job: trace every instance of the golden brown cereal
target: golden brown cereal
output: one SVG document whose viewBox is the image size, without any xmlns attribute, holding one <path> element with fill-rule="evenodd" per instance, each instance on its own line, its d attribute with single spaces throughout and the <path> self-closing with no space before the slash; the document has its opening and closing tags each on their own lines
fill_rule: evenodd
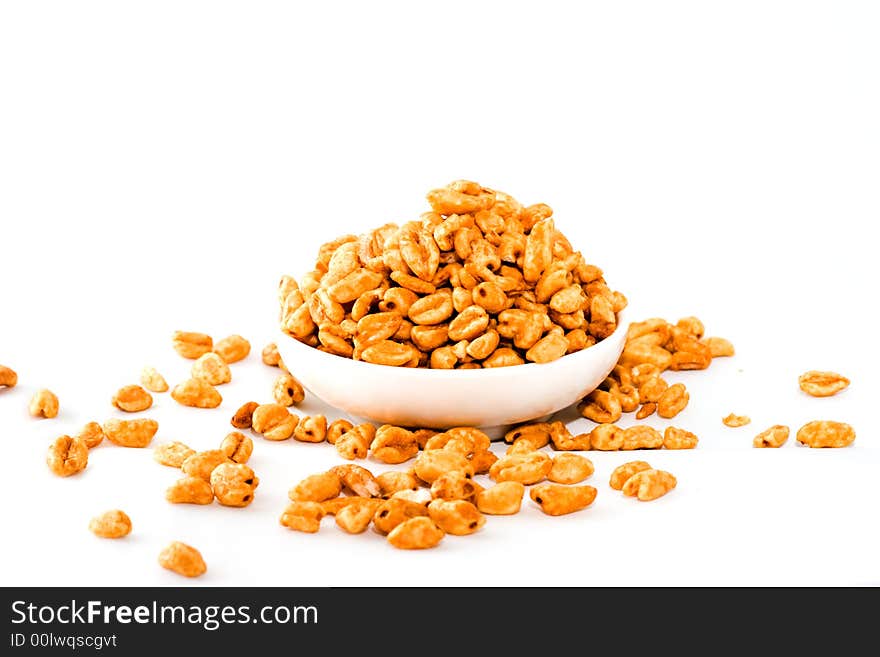
<svg viewBox="0 0 880 657">
<path fill-rule="evenodd" d="M 347 506 L 352 504 L 356 505 L 362 501 L 376 500 L 381 501 L 376 498 L 364 498 L 352 496 L 344 496 L 329 499 L 319 503 L 319 504 L 325 515 L 335 515 L 338 511 Z"/>
<path fill-rule="evenodd" d="M 406 490 L 398 491 L 391 495 L 390 499 L 400 499 L 425 506 L 433 499 L 430 490 L 423 488 L 419 488 L 416 490 Z"/>
<path fill-rule="evenodd" d="M 291 501 L 307 501 L 322 502 L 336 497 L 342 492 L 342 482 L 339 476 L 333 470 L 322 473 L 314 474 L 307 477 L 300 482 L 288 492 L 288 496 Z"/>
<path fill-rule="evenodd" d="M 431 486 L 431 497 L 437 499 L 454 500 L 459 499 L 473 502 L 477 494 L 484 489 L 470 477 L 467 472 L 457 470 L 446 472 L 435 479 Z"/>
<path fill-rule="evenodd" d="M 166 489 L 165 497 L 168 502 L 175 504 L 186 504 L 207 505 L 212 503 L 214 498 L 214 493 L 211 486 L 208 481 L 200 477 L 186 476 L 178 480 Z"/>
<path fill-rule="evenodd" d="M 593 429 L 589 435 L 591 447 L 596 450 L 607 451 L 615 451 L 621 449 L 624 443 L 624 430 L 613 424 L 601 424 Z"/>
<path fill-rule="evenodd" d="M 689 395 L 683 383 L 676 383 L 668 388 L 661 396 L 657 403 L 657 412 L 660 417 L 667 419 L 674 417 L 679 413 L 687 406 L 689 399 Z"/>
<path fill-rule="evenodd" d="M 655 375 L 647 378 L 638 388 L 639 401 L 645 403 L 655 403 L 659 401 L 662 395 L 669 387 L 667 382 L 659 376 Z"/>
<path fill-rule="evenodd" d="M 112 399 L 112 404 L 121 410 L 128 412 L 137 412 L 145 410 L 152 406 L 152 396 L 139 385 L 128 385 L 119 389 Z"/>
<path fill-rule="evenodd" d="M 640 501 L 651 501 L 664 495 L 677 486 L 677 480 L 673 475 L 665 471 L 652 469 L 645 469 L 634 474 L 623 484 L 622 491 L 626 496 L 637 496 Z"/>
<path fill-rule="evenodd" d="M 542 481 L 549 473 L 552 467 L 552 461 L 548 455 L 541 452 L 531 452 L 523 454 L 506 455 L 498 460 L 491 468 L 489 474 L 492 479 L 498 483 L 506 481 L 517 481 L 525 485 L 530 485 Z"/>
<path fill-rule="evenodd" d="M 419 480 L 413 473 L 400 471 L 387 471 L 376 476 L 375 479 L 379 486 L 382 498 L 388 498 L 398 492 L 407 490 L 414 491 L 419 489 Z"/>
<path fill-rule="evenodd" d="M 782 425 L 774 425 L 756 436 L 753 441 L 753 447 L 758 448 L 778 448 L 785 444 L 788 439 L 790 432 L 789 427 Z"/>
<path fill-rule="evenodd" d="M 275 367 L 282 367 L 283 365 L 276 343 L 269 343 L 262 349 L 261 357 L 264 364 Z"/>
<path fill-rule="evenodd" d="M 278 404 L 288 407 L 299 403 L 303 401 L 305 397 L 305 392 L 301 383 L 289 374 L 281 374 L 275 381 L 273 388 L 273 397 Z"/>
<path fill-rule="evenodd" d="M 199 408 L 214 408 L 220 405 L 222 401 L 222 397 L 218 391 L 209 383 L 201 379 L 193 378 L 179 384 L 172 390 L 171 395 L 173 399 L 182 405 Z"/>
<path fill-rule="evenodd" d="M 497 461 L 499 457 L 489 450 L 481 451 L 475 453 L 470 460 L 475 475 L 476 474 L 488 474 L 491 468 Z"/>
<path fill-rule="evenodd" d="M 143 418 L 139 419 L 125 420 L 115 418 L 106 421 L 103 425 L 103 433 L 110 442 L 123 447 L 142 448 L 148 446 L 158 429 L 158 422 L 152 419 Z"/>
<path fill-rule="evenodd" d="M 301 419 L 294 431 L 293 438 L 298 441 L 312 443 L 318 443 L 323 442 L 326 436 L 327 428 L 327 421 L 325 416 L 321 415 L 306 416 Z"/>
<path fill-rule="evenodd" d="M 849 424 L 833 421 L 813 421 L 806 424 L 799 429 L 796 436 L 797 441 L 812 448 L 839 448 L 846 447 L 853 443 L 856 437 L 855 430 Z"/>
<path fill-rule="evenodd" d="M 585 451 L 591 449 L 591 439 L 590 434 L 586 434 L 572 435 L 564 423 L 560 421 L 556 421 L 550 425 L 551 439 L 554 449 L 562 451 Z"/>
<path fill-rule="evenodd" d="M 196 359 L 191 368 L 191 375 L 193 379 L 199 379 L 213 386 L 221 385 L 231 381 L 231 370 L 221 356 L 214 352 L 209 352 Z"/>
<path fill-rule="evenodd" d="M 657 409 L 657 403 L 652 402 L 648 402 L 641 406 L 636 414 L 636 419 L 640 420 L 648 417 L 654 413 Z"/>
<path fill-rule="evenodd" d="M 652 469 L 646 461 L 631 461 L 619 466 L 612 472 L 609 483 L 611 488 L 617 490 L 622 490 L 626 482 L 634 475 L 639 472 Z"/>
<path fill-rule="evenodd" d="M 215 496 L 221 505 L 235 507 L 244 507 L 250 504 L 253 500 L 255 488 L 259 485 L 259 479 L 251 468 L 246 465 L 239 463 L 228 462 L 219 464 L 210 474 L 210 484 Z"/>
<path fill-rule="evenodd" d="M 110 510 L 92 518 L 89 524 L 89 529 L 98 537 L 114 539 L 125 537 L 131 532 L 132 526 L 131 520 L 127 514 L 120 510 Z"/>
<path fill-rule="evenodd" d="M 505 442 L 512 444 L 522 438 L 527 438 L 536 445 L 535 449 L 539 449 L 549 444 L 551 437 L 551 425 L 548 423 L 531 423 L 533 424 L 521 425 L 507 432 L 504 438 Z"/>
<path fill-rule="evenodd" d="M 592 392 L 579 404 L 578 408 L 582 416 L 595 422 L 601 424 L 606 424 L 613 423 L 619 420 L 622 414 L 622 408 L 618 399 L 610 393 L 606 391 L 597 389 Z"/>
<path fill-rule="evenodd" d="M 185 460 L 197 452 L 181 442 L 174 441 L 169 443 L 162 444 L 156 447 L 153 452 L 153 457 L 155 461 L 163 465 L 178 468 L 182 466 Z"/>
<path fill-rule="evenodd" d="M 392 497 L 379 505 L 376 509 L 373 518 L 373 524 L 379 532 L 387 534 L 400 524 L 413 517 L 424 516 L 428 516 L 428 510 L 424 505 L 397 497 Z"/>
<path fill-rule="evenodd" d="M 241 464 L 247 463 L 253 451 L 253 442 L 251 438 L 239 432 L 230 432 L 221 443 L 220 448 L 227 456 L 231 461 Z"/>
<path fill-rule="evenodd" d="M 698 438 L 694 433 L 672 426 L 668 426 L 664 432 L 663 447 L 667 449 L 691 449 L 696 448 L 698 442 Z"/>
<path fill-rule="evenodd" d="M 798 380 L 800 389 L 811 396 L 818 397 L 825 397 L 832 396 L 840 392 L 849 386 L 850 382 L 848 378 L 834 372 L 808 371 L 801 375 Z"/>
<path fill-rule="evenodd" d="M 388 464 L 400 464 L 416 456 L 420 449 L 413 433 L 403 428 L 390 425 L 382 425 L 376 431 L 375 436 L 370 446 L 371 457 Z"/>
<path fill-rule="evenodd" d="M 467 535 L 478 531 L 485 523 L 485 519 L 481 512 L 471 502 L 461 499 L 448 500 L 444 499 L 434 499 L 427 507 L 429 516 L 437 526 L 447 533 L 454 535 Z"/>
<path fill-rule="evenodd" d="M 250 401 L 242 405 L 234 414 L 230 422 L 233 427 L 240 429 L 244 429 L 251 428 L 253 413 L 259 405 L 257 402 Z"/>
<path fill-rule="evenodd" d="M 320 504 L 310 501 L 295 501 L 289 503 L 285 510 L 280 518 L 281 525 L 293 530 L 309 533 L 316 533 L 320 528 L 320 523 L 321 519 L 325 514 Z"/>
<path fill-rule="evenodd" d="M 722 423 L 729 427 L 735 428 L 747 425 L 752 421 L 748 416 L 740 416 L 732 413 L 722 419 Z"/>
<path fill-rule="evenodd" d="M 522 483 L 514 481 L 505 481 L 477 493 L 475 501 L 477 508 L 483 513 L 491 515 L 512 515 L 518 513 L 520 509 L 525 487 Z"/>
<path fill-rule="evenodd" d="M 331 471 L 339 477 L 344 487 L 356 495 L 362 497 L 378 497 L 381 493 L 381 488 L 372 473 L 367 469 L 354 464 L 347 464 L 333 467 Z"/>
<path fill-rule="evenodd" d="M 420 449 L 424 449 L 430 439 L 440 432 L 430 429 L 418 429 L 413 432 L 414 437 L 418 444 Z"/>
<path fill-rule="evenodd" d="M 702 339 L 702 342 L 708 346 L 712 357 L 730 357 L 735 355 L 735 350 L 733 344 L 728 340 L 718 337 L 710 337 Z"/>
<path fill-rule="evenodd" d="M 157 368 L 147 366 L 142 369 L 140 380 L 143 387 L 152 392 L 162 393 L 168 391 L 169 387 L 165 379 L 156 369 Z"/>
<path fill-rule="evenodd" d="M 541 506 L 542 511 L 547 514 L 553 516 L 563 515 L 581 510 L 592 504 L 597 494 L 597 489 L 591 486 L 567 486 L 556 484 L 542 484 L 533 487 L 530 491 L 530 498 Z"/>
<path fill-rule="evenodd" d="M 83 441 L 63 434 L 50 445 L 47 455 L 47 464 L 52 472 L 59 476 L 65 477 L 73 475 L 85 469 L 88 463 L 88 448 Z"/>
<path fill-rule="evenodd" d="M 369 447 L 375 435 L 376 430 L 373 424 L 365 423 L 355 427 L 344 433 L 336 440 L 335 445 L 338 454 L 344 458 L 351 460 L 358 458 L 366 458 Z"/>
<path fill-rule="evenodd" d="M 47 389 L 41 389 L 34 393 L 29 403 L 29 413 L 34 417 L 39 417 L 51 419 L 56 417 L 59 410 L 59 404 L 57 396 Z"/>
<path fill-rule="evenodd" d="M 378 500 L 363 498 L 352 498 L 353 502 L 346 505 L 339 509 L 335 514 L 335 520 L 337 525 L 346 532 L 352 534 L 358 534 L 364 532 L 369 526 L 372 521 L 375 511 L 379 503 Z"/>
<path fill-rule="evenodd" d="M 438 449 L 433 449 L 420 452 L 415 460 L 413 468 L 416 475 L 430 485 L 443 474 L 452 471 L 462 471 L 474 475 L 474 470 L 466 455 L 454 450 Z"/>
<path fill-rule="evenodd" d="M 16 372 L 10 368 L 2 365 L 0 365 L 0 387 L 4 387 L 13 388 L 17 383 L 18 378 Z"/>
<path fill-rule="evenodd" d="M 335 444 L 340 436 L 352 429 L 354 425 L 349 421 L 342 419 L 338 419 L 330 424 L 327 430 L 326 439 L 328 443 L 336 445 Z"/>
<path fill-rule="evenodd" d="M 80 439 L 90 449 L 99 445 L 104 439 L 104 435 L 103 430 L 100 424 L 96 422 L 89 422 L 83 427 L 77 435 L 76 438 Z"/>
<path fill-rule="evenodd" d="M 213 351 L 217 354 L 228 364 L 240 361 L 247 357 L 250 352 L 251 346 L 249 342 L 240 335 L 232 335 L 218 341 L 214 346 Z"/>
<path fill-rule="evenodd" d="M 192 359 L 196 359 L 212 350 L 213 346 L 213 341 L 210 335 L 196 332 L 190 332 L 176 331 L 173 336 L 173 345 L 178 354 L 185 358 Z"/>
<path fill-rule="evenodd" d="M 429 517 L 416 517 L 399 524 L 389 533 L 387 539 L 390 544 L 399 549 L 426 549 L 434 547 L 440 543 L 445 534 Z"/>
<path fill-rule="evenodd" d="M 175 541 L 162 550 L 159 556 L 159 564 L 164 568 L 186 577 L 198 577 L 206 572 L 207 567 L 201 554 L 198 550 L 181 542 Z"/>
<path fill-rule="evenodd" d="M 622 450 L 649 449 L 656 449 L 662 447 L 664 439 L 662 434 L 654 428 L 647 425 L 634 425 L 623 430 L 623 442 L 620 448 Z"/>
<path fill-rule="evenodd" d="M 592 462 L 588 459 L 580 455 L 567 453 L 557 455 L 553 458 L 552 466 L 546 478 L 553 482 L 563 484 L 576 484 L 590 477 L 594 472 L 594 467 Z"/>
<path fill-rule="evenodd" d="M 275 441 L 287 440 L 291 437 L 299 421 L 299 417 L 288 412 L 286 408 L 279 404 L 266 404 L 257 406 L 252 415 L 252 429 L 268 440 Z"/>
<path fill-rule="evenodd" d="M 209 481 L 212 473 L 215 468 L 222 464 L 231 462 L 224 451 L 220 449 L 215 449 L 195 453 L 185 459 L 181 466 L 181 470 L 188 476 L 197 477 Z"/>
</svg>

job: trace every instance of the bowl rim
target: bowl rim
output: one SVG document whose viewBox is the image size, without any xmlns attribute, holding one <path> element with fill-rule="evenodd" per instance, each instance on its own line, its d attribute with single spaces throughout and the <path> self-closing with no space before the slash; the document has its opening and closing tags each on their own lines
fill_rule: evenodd
<svg viewBox="0 0 880 657">
<path fill-rule="evenodd" d="M 617 325 L 613 333 L 591 346 L 546 363 L 527 363 L 505 367 L 470 369 L 436 369 L 420 367 L 400 367 L 370 363 L 324 352 L 301 342 L 283 331 L 279 331 L 281 335 L 296 346 L 291 348 L 308 350 L 317 358 L 325 357 L 334 360 L 331 362 L 347 361 L 348 366 L 359 368 L 364 372 L 379 372 L 396 373 L 401 376 L 425 377 L 429 375 L 435 378 L 453 378 L 459 381 L 467 379 L 489 378 L 522 373 L 537 372 L 537 368 L 546 368 L 559 367 L 562 363 L 571 364 L 576 357 L 582 358 L 596 351 L 590 351 L 610 343 L 612 338 L 619 335 L 621 331 L 626 332 L 629 326 L 628 314 L 625 309 L 617 313 Z"/>
</svg>

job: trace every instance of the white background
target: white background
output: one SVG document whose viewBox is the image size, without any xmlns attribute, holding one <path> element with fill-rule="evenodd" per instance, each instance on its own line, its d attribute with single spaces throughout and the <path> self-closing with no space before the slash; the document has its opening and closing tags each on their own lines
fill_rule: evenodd
<svg viewBox="0 0 880 657">
<path fill-rule="evenodd" d="M 4 491 L 0 578 L 3 585 L 189 585 L 157 566 L 156 555 L 169 540 L 183 540 L 201 549 L 210 569 L 195 585 L 880 585 L 878 509 L 876 221 L 880 218 L 880 10 L 872 2 L 362 3 L 174 2 L 7 2 L 0 11 L 0 362 L 19 371 L 20 386 L 0 393 Z M 339 234 L 414 218 L 426 208 L 425 191 L 464 177 L 555 208 L 557 224 L 630 300 L 633 317 L 700 315 L 710 332 L 733 340 L 738 356 L 719 360 L 708 371 L 669 376 L 687 382 L 692 403 L 674 422 L 699 434 L 700 446 L 692 452 L 593 453 L 598 498 L 590 509 L 567 517 L 546 518 L 528 500 L 518 517 L 494 518 L 474 537 L 448 537 L 439 549 L 416 553 L 396 551 L 374 532 L 349 537 L 328 518 L 317 536 L 288 531 L 277 524 L 291 484 L 340 461 L 331 446 L 257 441 L 252 464 L 263 481 L 250 508 L 170 506 L 162 495 L 176 474 L 152 461 L 151 452 L 104 445 L 92 451 L 87 471 L 71 479 L 54 478 L 43 463 L 47 445 L 57 436 L 116 415 L 109 399 L 118 386 L 136 382 L 142 365 L 155 364 L 173 384 L 185 377 L 190 364 L 171 351 L 170 336 L 175 329 L 244 334 L 255 346 L 251 358 L 236 365 L 219 410 L 193 410 L 160 395 L 148 415 L 161 421 L 158 438 L 212 449 L 230 429 L 227 419 L 243 400 L 268 401 L 275 371 L 259 363 L 259 350 L 276 335 L 275 285 L 280 274 L 307 271 L 320 243 Z M 753 434 L 777 422 L 796 428 L 813 418 L 848 421 L 859 436 L 849 450 L 808 450 L 791 442 L 779 450 L 752 450 Z M 624 498 L 606 485 L 611 469 L 638 456 L 677 475 L 679 488 L 652 504 Z M 811 399 L 797 389 L 798 373 L 827 367 L 850 376 L 853 386 L 835 399 Z M 97 540 L 86 528 L 92 514 L 117 506 L 131 514 L 135 532 L 123 541 Z M 43 386 L 57 392 L 63 409 L 56 420 L 33 420 L 25 412 L 30 393 Z M 753 424 L 733 430 L 720 423 L 729 412 L 751 415 Z M 304 414 L 321 408 L 309 398 Z"/>
</svg>

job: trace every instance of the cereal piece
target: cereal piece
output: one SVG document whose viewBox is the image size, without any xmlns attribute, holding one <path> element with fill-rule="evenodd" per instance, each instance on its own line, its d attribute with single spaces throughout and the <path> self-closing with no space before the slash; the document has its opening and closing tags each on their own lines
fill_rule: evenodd
<svg viewBox="0 0 880 657">
<path fill-rule="evenodd" d="M 624 441 L 624 430 L 613 424 L 601 424 L 593 429 L 589 435 L 592 449 L 604 451 L 616 451 L 622 448 Z"/>
<path fill-rule="evenodd" d="M 63 434 L 50 445 L 47 455 L 47 464 L 52 472 L 57 475 L 63 477 L 71 476 L 85 469 L 88 463 L 88 448 L 83 441 Z"/>
<path fill-rule="evenodd" d="M 462 471 L 474 475 L 473 467 L 465 455 L 457 451 L 442 449 L 433 449 L 420 452 L 415 460 L 413 468 L 416 475 L 430 485 L 443 474 L 452 471 Z"/>
<path fill-rule="evenodd" d="M 489 475 L 497 483 L 508 481 L 517 481 L 525 485 L 530 485 L 542 481 L 549 473 L 552 467 L 552 459 L 542 452 L 532 452 L 524 454 L 507 455 L 497 461 L 490 470 Z"/>
<path fill-rule="evenodd" d="M 540 505 L 542 512 L 552 516 L 557 516 L 572 513 L 583 509 L 591 505 L 597 494 L 597 489 L 591 486 L 567 486 L 556 484 L 542 484 L 533 487 L 530 491 L 530 498 Z"/>
<path fill-rule="evenodd" d="M 412 472 L 394 471 L 387 471 L 376 476 L 375 481 L 379 484 L 382 498 L 389 498 L 397 492 L 409 490 L 414 491 L 419 490 L 419 482 L 416 476 Z"/>
<path fill-rule="evenodd" d="M 472 480 L 467 471 L 448 471 L 435 479 L 431 486 L 431 497 L 435 499 L 454 500 L 464 500 L 473 502 L 477 494 L 483 490 L 481 486 Z"/>
<path fill-rule="evenodd" d="M 41 389 L 34 393 L 29 403 L 28 409 L 31 416 L 51 419 L 57 416 L 59 409 L 59 404 L 57 396 L 48 389 Z"/>
<path fill-rule="evenodd" d="M 568 342 L 563 335 L 555 333 L 551 333 L 536 342 L 526 353 L 526 360 L 538 363 L 547 363 L 558 359 L 565 355 L 568 350 Z"/>
<path fill-rule="evenodd" d="M 252 415 L 259 405 L 257 402 L 251 401 L 242 405 L 234 414 L 230 422 L 232 426 L 238 429 L 247 429 L 252 427 Z"/>
<path fill-rule="evenodd" d="M 330 424 L 327 430 L 326 439 L 329 444 L 335 444 L 339 438 L 341 436 L 351 430 L 355 426 L 350 422 L 343 419 L 338 419 Z"/>
<path fill-rule="evenodd" d="M 428 441 L 433 437 L 439 433 L 435 430 L 429 429 L 418 429 L 413 432 L 413 435 L 416 440 L 418 444 L 420 449 L 424 449 Z"/>
<path fill-rule="evenodd" d="M 547 479 L 553 482 L 563 484 L 576 484 L 590 477 L 594 472 L 594 467 L 592 462 L 588 459 L 580 455 L 567 453 L 556 455 L 552 460 L 552 467 L 547 475 Z"/>
<path fill-rule="evenodd" d="M 293 438 L 298 441 L 312 443 L 318 443 L 323 442 L 326 436 L 327 428 L 327 421 L 325 416 L 321 415 L 306 416 L 301 419 L 294 431 Z"/>
<path fill-rule="evenodd" d="M 335 445 L 338 454 L 344 458 L 351 460 L 358 458 L 366 458 L 369 447 L 375 435 L 376 429 L 372 424 L 365 423 L 352 428 L 343 434 L 336 440 Z"/>
<path fill-rule="evenodd" d="M 733 345 L 729 340 L 718 337 L 709 337 L 702 339 L 702 342 L 708 346 L 712 358 L 721 357 L 731 357 L 735 355 L 735 350 Z"/>
<path fill-rule="evenodd" d="M 418 352 L 411 346 L 388 340 L 382 340 L 364 349 L 361 353 L 361 359 L 366 362 L 379 365 L 392 366 L 403 366 L 409 364 L 414 358 L 418 358 Z"/>
<path fill-rule="evenodd" d="M 497 461 L 499 457 L 489 450 L 476 452 L 471 459 L 471 465 L 475 474 L 488 474 L 492 467 Z"/>
<path fill-rule="evenodd" d="M 372 520 L 379 501 L 366 498 L 353 498 L 355 502 L 346 505 L 338 510 L 335 514 L 335 520 L 337 525 L 346 532 L 352 534 L 359 534 L 364 532 L 369 526 Z"/>
<path fill-rule="evenodd" d="M 222 397 L 218 391 L 209 383 L 201 379 L 193 378 L 179 384 L 172 390 L 171 395 L 173 399 L 182 405 L 199 408 L 214 408 L 220 405 L 222 401 Z"/>
<path fill-rule="evenodd" d="M 231 381 L 231 371 L 226 362 L 217 353 L 209 352 L 199 357 L 193 364 L 191 368 L 191 375 L 193 379 L 199 379 L 213 386 L 221 385 Z"/>
<path fill-rule="evenodd" d="M 165 497 L 167 501 L 173 504 L 184 504 L 207 505 L 212 503 L 214 498 L 214 492 L 209 482 L 203 478 L 191 476 L 187 476 L 179 479 L 166 489 Z"/>
<path fill-rule="evenodd" d="M 4 387 L 13 388 L 17 383 L 18 378 L 16 372 L 10 368 L 2 365 L 0 365 L 0 387 Z"/>
<path fill-rule="evenodd" d="M 640 384 L 638 391 L 639 401 L 645 403 L 655 403 L 659 401 L 663 393 L 669 388 L 668 384 L 662 377 L 654 375 L 648 378 Z"/>
<path fill-rule="evenodd" d="M 416 490 L 404 490 L 395 492 L 389 499 L 401 499 L 424 506 L 426 506 L 431 502 L 433 498 L 429 489 L 419 488 Z"/>
<path fill-rule="evenodd" d="M 648 417 L 654 413 L 657 409 L 657 403 L 649 402 L 645 403 L 641 406 L 636 414 L 636 419 L 640 420 Z"/>
<path fill-rule="evenodd" d="M 521 425 L 507 432 L 504 437 L 505 442 L 510 444 L 514 443 L 522 438 L 526 438 L 536 445 L 535 449 L 539 449 L 549 444 L 551 437 L 551 425 L 548 423 L 531 423 L 533 424 Z"/>
<path fill-rule="evenodd" d="M 181 470 L 188 476 L 201 478 L 206 481 L 210 481 L 211 474 L 215 468 L 222 464 L 231 462 L 224 451 L 219 449 L 198 452 L 186 458 L 181 466 Z"/>
<path fill-rule="evenodd" d="M 158 560 L 160 565 L 165 568 L 183 576 L 192 578 L 200 576 L 206 572 L 207 567 L 201 553 L 196 549 L 179 541 L 174 541 L 161 551 Z"/>
<path fill-rule="evenodd" d="M 757 435 L 753 441 L 753 447 L 758 448 L 778 448 L 785 444 L 788 439 L 790 432 L 789 427 L 782 425 L 774 425 Z"/>
<path fill-rule="evenodd" d="M 379 505 L 376 509 L 373 518 L 373 524 L 379 532 L 387 534 L 400 524 L 411 518 L 421 516 L 428 516 L 428 510 L 424 505 L 399 498 L 392 497 Z"/>
<path fill-rule="evenodd" d="M 218 355 L 228 364 L 240 361 L 247 357 L 250 352 L 251 346 L 249 342 L 240 335 L 231 335 L 215 343 L 213 350 Z"/>
<path fill-rule="evenodd" d="M 331 470 L 323 473 L 314 474 L 306 477 L 302 480 L 288 492 L 288 496 L 291 501 L 305 501 L 322 502 L 336 497 L 342 492 L 342 481 L 338 475 Z"/>
<path fill-rule="evenodd" d="M 806 424 L 799 429 L 796 436 L 797 441 L 812 448 L 840 448 L 848 446 L 853 443 L 856 437 L 855 430 L 849 424 L 833 421 L 813 421 Z"/>
<path fill-rule="evenodd" d="M 158 422 L 152 419 L 145 418 L 126 420 L 114 418 L 106 421 L 103 425 L 103 433 L 110 442 L 123 447 L 140 448 L 148 447 L 158 429 Z"/>
<path fill-rule="evenodd" d="M 646 461 L 631 461 L 619 466 L 612 472 L 609 483 L 611 488 L 617 490 L 622 490 L 626 482 L 634 475 L 639 472 L 652 469 Z"/>
<path fill-rule="evenodd" d="M 354 464 L 347 464 L 333 467 L 331 471 L 339 477 L 344 487 L 356 495 L 362 497 L 378 497 L 381 493 L 381 488 L 372 473 L 367 469 Z"/>
<path fill-rule="evenodd" d="M 113 405 L 126 412 L 138 412 L 151 408 L 153 400 L 151 395 L 139 385 L 128 385 L 119 389 L 112 399 Z"/>
<path fill-rule="evenodd" d="M 288 412 L 284 406 L 277 404 L 265 404 L 259 406 L 253 411 L 252 420 L 252 429 L 268 440 L 277 441 L 287 440 L 291 437 L 299 421 L 299 417 Z"/>
<path fill-rule="evenodd" d="M 623 442 L 620 449 L 626 451 L 638 449 L 657 449 L 663 446 L 664 439 L 662 434 L 652 427 L 645 425 L 634 425 L 623 430 Z"/>
<path fill-rule="evenodd" d="M 696 317 L 691 316 L 680 319 L 675 326 L 696 339 L 702 338 L 705 332 L 704 323 Z"/>
<path fill-rule="evenodd" d="M 320 528 L 320 521 L 325 514 L 320 504 L 310 501 L 295 501 L 289 503 L 285 510 L 280 518 L 280 524 L 290 529 L 307 533 L 316 533 Z"/>
<path fill-rule="evenodd" d="M 192 359 L 196 359 L 212 350 L 213 346 L 213 342 L 212 337 L 204 333 L 176 331 L 173 336 L 173 345 L 178 354 L 185 358 Z"/>
<path fill-rule="evenodd" d="M 255 488 L 259 485 L 259 479 L 251 468 L 244 464 L 228 462 L 218 465 L 210 474 L 210 484 L 216 498 L 221 505 L 235 507 L 246 507 L 253 501 Z"/>
<path fill-rule="evenodd" d="M 370 446 L 371 457 L 388 464 L 399 464 L 415 457 L 419 452 L 419 447 L 413 433 L 403 428 L 390 425 L 382 425 L 376 431 L 375 436 Z"/>
<path fill-rule="evenodd" d="M 818 397 L 825 397 L 832 396 L 840 392 L 849 386 L 850 380 L 843 376 L 834 372 L 808 371 L 801 375 L 798 380 L 800 389 L 811 396 Z"/>
<path fill-rule="evenodd" d="M 88 422 L 75 437 L 79 439 L 90 449 L 99 445 L 104 439 L 104 433 L 100 424 L 96 422 Z"/>
<path fill-rule="evenodd" d="M 746 416 L 740 416 L 732 413 L 722 419 L 723 424 L 729 427 L 735 428 L 748 425 L 751 421 L 750 417 Z"/>
<path fill-rule="evenodd" d="M 289 374 L 281 374 L 275 381 L 273 387 L 273 396 L 276 402 L 281 405 L 287 407 L 298 404 L 304 400 L 305 396 L 305 392 L 301 383 Z"/>
<path fill-rule="evenodd" d="M 431 520 L 446 533 L 454 535 L 469 535 L 479 530 L 485 523 L 485 518 L 479 510 L 471 502 L 460 499 L 449 500 L 443 499 L 435 499 L 427 505 L 428 513 Z"/>
<path fill-rule="evenodd" d="M 104 538 L 117 539 L 127 536 L 131 532 L 132 526 L 130 518 L 126 513 L 120 510 L 110 510 L 92 518 L 89 523 L 89 530 L 97 536 Z"/>
<path fill-rule="evenodd" d="M 437 546 L 446 534 L 428 517 L 416 517 L 408 520 L 395 527 L 388 535 L 387 539 L 390 544 L 399 549 L 427 549 Z"/>
<path fill-rule="evenodd" d="M 606 391 L 597 389 L 590 393 L 578 406 L 578 408 L 582 416 L 595 422 L 601 424 L 608 424 L 613 423 L 619 420 L 622 414 L 622 408 L 619 400 L 610 393 Z"/>
<path fill-rule="evenodd" d="M 229 432 L 221 443 L 220 448 L 232 462 L 242 464 L 247 463 L 252 454 L 254 445 L 252 439 L 239 432 Z"/>
<path fill-rule="evenodd" d="M 663 447 L 667 449 L 691 449 L 696 448 L 698 442 L 698 438 L 694 433 L 672 426 L 668 426 L 664 432 Z"/>
<path fill-rule="evenodd" d="M 637 496 L 640 501 L 652 501 L 664 495 L 676 487 L 678 481 L 672 474 L 662 470 L 646 469 L 633 474 L 623 485 L 622 491 L 625 496 Z"/>
<path fill-rule="evenodd" d="M 263 349 L 261 353 L 262 362 L 267 365 L 273 367 L 281 367 L 282 362 L 276 343 L 268 343 Z"/>
<path fill-rule="evenodd" d="M 140 378 L 141 385 L 148 390 L 152 392 L 162 393 L 168 391 L 169 387 L 163 376 L 153 367 L 148 366 L 143 368 Z"/>
<path fill-rule="evenodd" d="M 572 435 L 565 424 L 559 420 L 550 424 L 551 438 L 554 449 L 562 451 L 585 451 L 591 449 L 591 441 L 590 434 L 586 434 Z"/>
<path fill-rule="evenodd" d="M 482 513 L 490 515 L 512 515 L 518 513 L 520 509 L 525 487 L 522 483 L 514 481 L 505 481 L 477 493 L 475 500 L 476 506 Z"/>
<path fill-rule="evenodd" d="M 657 403 L 657 412 L 660 417 L 667 419 L 674 417 L 679 413 L 687 406 L 689 399 L 689 395 L 683 383 L 676 383 L 668 388 L 661 396 Z"/>
<path fill-rule="evenodd" d="M 180 442 L 175 441 L 168 443 L 164 443 L 156 447 L 153 452 L 153 457 L 155 461 L 163 465 L 176 468 L 180 468 L 186 459 L 195 454 L 195 450 Z"/>
</svg>

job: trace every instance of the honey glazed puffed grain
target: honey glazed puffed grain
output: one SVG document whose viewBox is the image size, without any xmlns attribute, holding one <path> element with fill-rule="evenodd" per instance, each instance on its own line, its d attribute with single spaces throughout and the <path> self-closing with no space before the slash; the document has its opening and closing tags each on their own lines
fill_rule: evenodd
<svg viewBox="0 0 880 657">
<path fill-rule="evenodd" d="M 545 363 L 590 346 L 612 334 L 617 326 L 617 314 L 628 304 L 622 293 L 609 289 L 599 268 L 586 262 L 554 224 L 551 208 L 541 203 L 525 207 L 510 196 L 469 181 L 457 181 L 444 188 L 431 191 L 427 197 L 432 210 L 403 225 L 387 224 L 361 236 L 347 235 L 321 246 L 315 268 L 297 281 L 286 275 L 279 284 L 282 330 L 302 342 L 332 354 L 382 365 L 447 369 L 508 366 L 528 362 Z"/>
</svg>

